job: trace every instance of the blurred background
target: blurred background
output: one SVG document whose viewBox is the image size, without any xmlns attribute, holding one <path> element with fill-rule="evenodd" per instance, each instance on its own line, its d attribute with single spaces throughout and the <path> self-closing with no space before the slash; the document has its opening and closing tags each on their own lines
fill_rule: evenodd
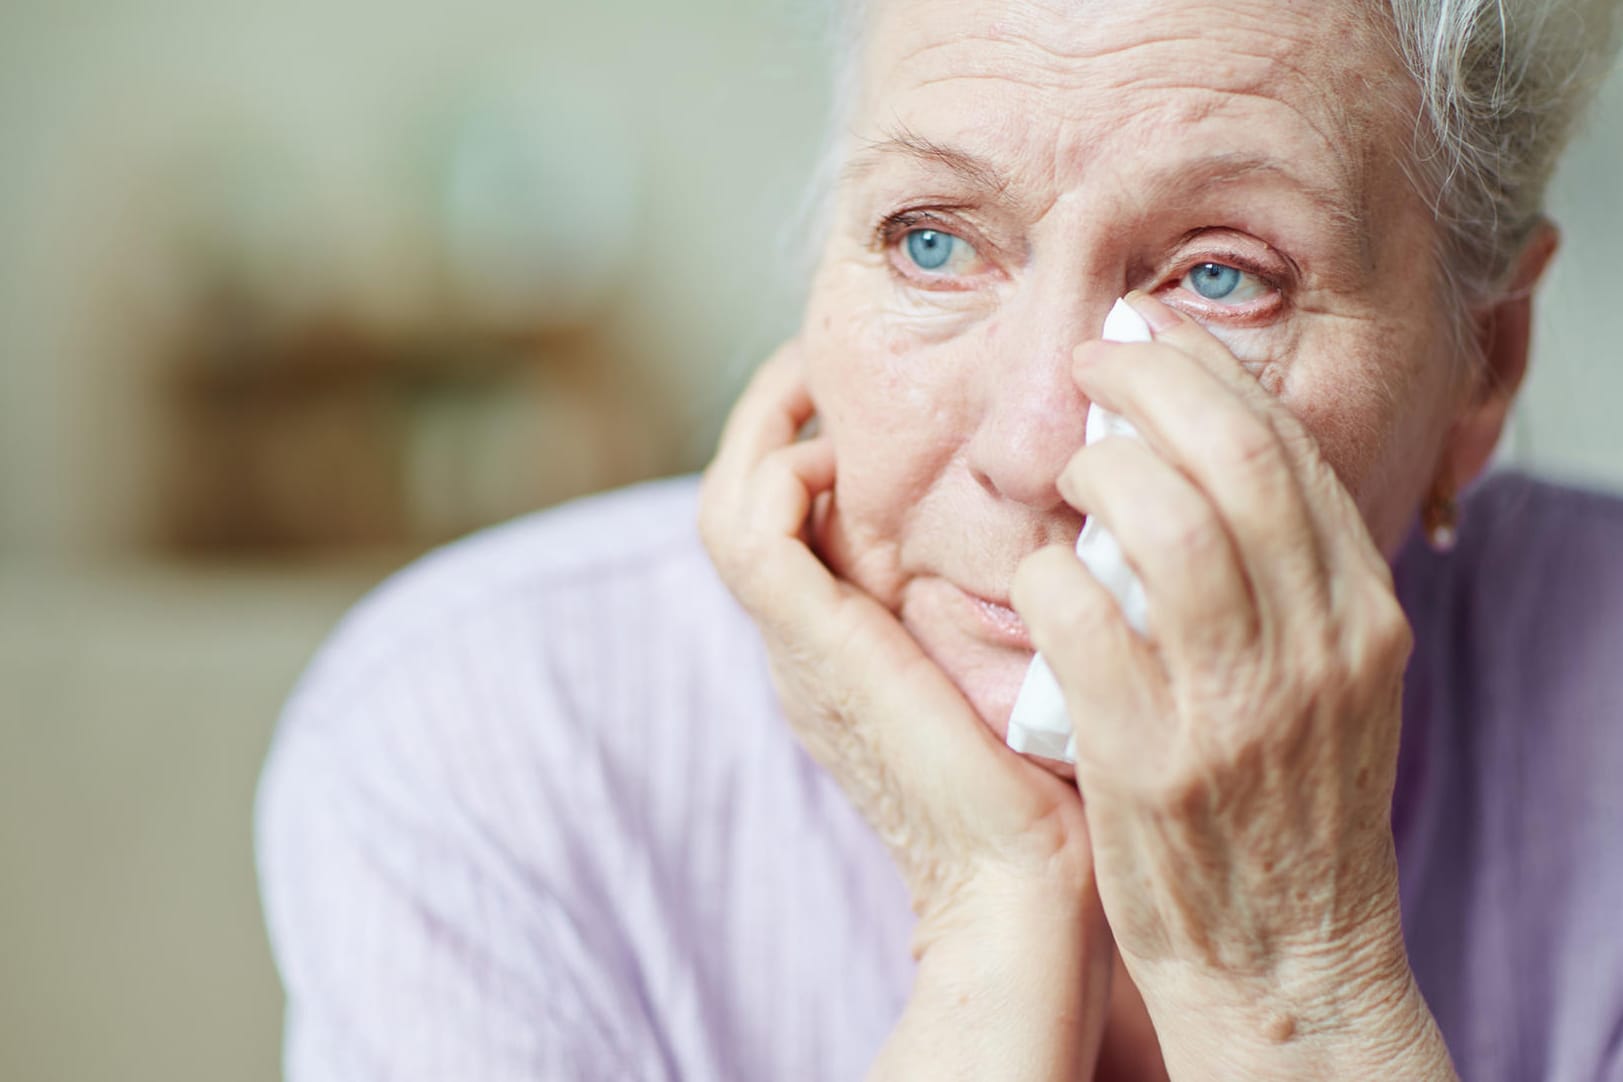
<svg viewBox="0 0 1623 1082">
<path fill-rule="evenodd" d="M 460 0 L 101 0 L 12 0 L 0 5 L 0 1080 L 267 1080 L 279 1077 L 280 996 L 260 922 L 250 845 L 252 788 L 282 699 L 325 631 L 372 583 L 423 549 L 479 526 L 600 488 L 700 467 L 742 376 L 796 322 L 795 274 L 807 257 L 794 240 L 825 109 L 823 9 L 818 0 Z M 1623 225 L 1614 190 L 1623 170 L 1623 78 L 1614 78 L 1559 179 L 1553 203 L 1568 239 L 1544 299 L 1535 376 L 1504 454 L 1561 477 L 1623 489 L 1623 307 L 1616 298 Z"/>
</svg>

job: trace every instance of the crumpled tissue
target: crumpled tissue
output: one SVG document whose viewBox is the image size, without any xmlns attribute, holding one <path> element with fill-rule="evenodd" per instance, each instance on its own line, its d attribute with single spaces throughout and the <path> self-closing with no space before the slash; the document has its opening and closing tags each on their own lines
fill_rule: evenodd
<svg viewBox="0 0 1623 1082">
<path fill-rule="evenodd" d="M 1071 763 L 1075 763 L 1075 734 L 1059 685 L 1040 652 L 1033 658 L 1011 714 L 1005 743 L 1016 751 Z M 1076 541 L 1076 553 L 1095 578 L 1116 598 L 1129 625 L 1143 635 L 1147 626 L 1147 604 L 1142 584 L 1128 565 L 1115 538 L 1090 515 Z M 1143 318 L 1123 300 L 1117 300 L 1105 320 L 1101 337 L 1110 342 L 1149 342 L 1153 337 Z M 1122 417 L 1091 404 L 1085 427 L 1085 444 L 1090 445 L 1111 436 L 1139 438 L 1135 428 Z"/>
</svg>

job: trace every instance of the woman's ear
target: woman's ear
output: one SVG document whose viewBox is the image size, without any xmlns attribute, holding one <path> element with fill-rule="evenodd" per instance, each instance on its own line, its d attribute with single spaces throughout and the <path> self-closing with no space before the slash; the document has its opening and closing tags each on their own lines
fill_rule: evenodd
<svg viewBox="0 0 1623 1082">
<path fill-rule="evenodd" d="M 1446 443 L 1434 486 L 1451 498 L 1481 473 L 1497 444 L 1528 367 L 1533 314 L 1532 296 L 1559 245 L 1559 232 L 1553 223 L 1542 218 L 1523 246 L 1513 274 L 1500 298 L 1476 314 L 1472 324 L 1479 361 L 1464 402 Z"/>
</svg>

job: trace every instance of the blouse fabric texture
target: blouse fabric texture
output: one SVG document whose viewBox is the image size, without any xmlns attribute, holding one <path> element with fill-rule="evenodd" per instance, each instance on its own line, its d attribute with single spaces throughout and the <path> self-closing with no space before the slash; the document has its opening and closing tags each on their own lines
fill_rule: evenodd
<svg viewBox="0 0 1623 1082">
<path fill-rule="evenodd" d="M 885 850 L 830 778 L 802 750 L 779 710 L 757 630 L 719 582 L 696 536 L 696 481 L 687 477 L 610 493 L 483 532 L 418 561 L 357 606 L 316 658 L 287 705 L 258 793 L 257 849 L 271 943 L 287 990 L 285 1069 L 290 1082 L 624 1080 L 812 1080 L 861 1078 L 903 1009 L 911 979 L 909 898 Z M 1394 811 L 1407 945 L 1420 984 L 1466 1080 L 1623 1080 L 1623 501 L 1502 473 L 1477 486 L 1465 503 L 1460 547 L 1445 557 L 1412 542 L 1397 561 L 1398 592 L 1415 627 Z"/>
</svg>

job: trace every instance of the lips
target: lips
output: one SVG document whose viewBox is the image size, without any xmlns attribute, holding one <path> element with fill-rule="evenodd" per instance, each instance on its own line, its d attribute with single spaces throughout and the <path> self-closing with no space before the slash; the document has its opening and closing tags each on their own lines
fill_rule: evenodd
<svg viewBox="0 0 1623 1082">
<path fill-rule="evenodd" d="M 1004 645 L 1024 650 L 1033 649 L 1029 631 L 1021 617 L 1004 601 L 991 599 L 966 590 L 964 594 L 973 610 L 994 639 Z"/>
</svg>

